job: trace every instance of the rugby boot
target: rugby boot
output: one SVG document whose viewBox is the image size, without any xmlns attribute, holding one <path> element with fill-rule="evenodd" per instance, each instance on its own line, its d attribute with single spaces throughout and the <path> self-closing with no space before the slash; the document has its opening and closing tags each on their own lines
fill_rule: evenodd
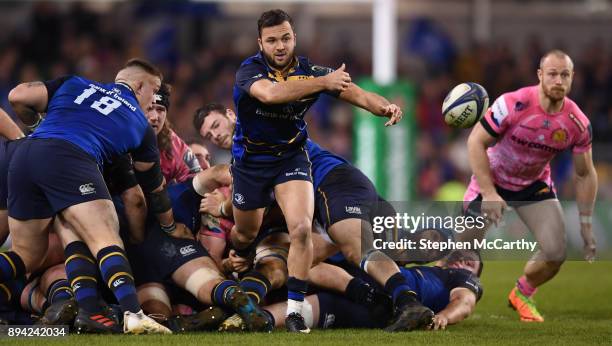
<svg viewBox="0 0 612 346">
<path fill-rule="evenodd" d="M 310 333 L 310 328 L 306 327 L 305 321 L 302 315 L 296 312 L 291 312 L 285 319 L 285 325 L 288 332 L 298 333 L 302 333 L 306 334 Z"/>
<path fill-rule="evenodd" d="M 509 305 L 512 309 L 516 310 L 519 315 L 521 321 L 526 322 L 544 322 L 544 318 L 538 311 L 536 307 L 533 299 L 525 295 L 515 286 L 511 291 L 508 298 Z"/>
<path fill-rule="evenodd" d="M 409 331 L 417 329 L 421 329 L 431 325 L 434 315 L 433 311 L 421 304 L 413 293 L 401 293 L 406 295 L 402 298 L 402 302 L 395 307 L 394 317 L 389 325 L 384 330 L 388 332 Z"/>
<path fill-rule="evenodd" d="M 38 324 L 43 325 L 73 325 L 75 319 L 79 311 L 76 301 L 73 297 L 69 299 L 65 300 L 54 303 L 47 308 L 44 313 L 42 317 L 38 322 Z"/>
<path fill-rule="evenodd" d="M 242 318 L 238 314 L 234 314 L 223 321 L 220 325 L 218 330 L 222 332 L 241 332 L 246 330 L 246 326 Z"/>
<path fill-rule="evenodd" d="M 98 313 L 90 313 L 80 308 L 74 322 L 74 329 L 78 334 L 87 333 L 96 333 L 100 334 L 115 333 L 121 333 L 121 326 L 116 321 L 116 317 L 108 309 Z"/>
<path fill-rule="evenodd" d="M 135 313 L 128 311 L 124 312 L 123 326 L 123 330 L 124 334 L 172 334 L 171 330 L 157 322 L 153 319 L 144 314 L 142 310 L 138 311 L 140 312 Z"/>
<path fill-rule="evenodd" d="M 172 331 L 176 333 L 196 331 L 209 331 L 217 329 L 223 321 L 227 318 L 228 314 L 220 307 L 212 306 L 194 315 L 190 316 L 183 316 L 179 315 L 173 316 L 168 319 L 167 324 Z"/>
<path fill-rule="evenodd" d="M 262 311 L 260 307 L 243 291 L 238 287 L 230 287 L 226 293 L 226 299 L 224 299 L 230 306 L 243 320 L 248 331 L 261 331 L 268 332 L 272 330 L 273 326 L 268 315 Z"/>
</svg>

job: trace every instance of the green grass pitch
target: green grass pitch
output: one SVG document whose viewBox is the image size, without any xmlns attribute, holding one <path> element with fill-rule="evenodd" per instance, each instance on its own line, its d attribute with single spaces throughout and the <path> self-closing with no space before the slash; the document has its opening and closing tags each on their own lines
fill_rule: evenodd
<svg viewBox="0 0 612 346">
<path fill-rule="evenodd" d="M 64 338 L 14 339 L 0 336 L 0 345 L 57 345 L 114 346 L 167 344 L 172 345 L 259 345 L 264 346 L 294 344 L 335 345 L 388 345 L 392 344 L 415 345 L 471 345 L 476 344 L 513 345 L 551 345 L 612 344 L 612 262 L 606 261 L 590 264 L 583 262 L 567 262 L 553 281 L 541 288 L 536 297 L 538 305 L 546 320 L 544 324 L 530 324 L 520 323 L 514 311 L 507 307 L 507 294 L 522 270 L 523 263 L 488 261 L 482 279 L 485 292 L 483 298 L 470 318 L 457 326 L 450 326 L 446 331 L 436 332 L 421 331 L 406 333 L 389 334 L 378 330 L 315 330 L 311 335 L 295 335 L 280 331 L 269 334 L 231 334 L 205 333 L 163 336 L 115 336 L 73 335 Z"/>
</svg>

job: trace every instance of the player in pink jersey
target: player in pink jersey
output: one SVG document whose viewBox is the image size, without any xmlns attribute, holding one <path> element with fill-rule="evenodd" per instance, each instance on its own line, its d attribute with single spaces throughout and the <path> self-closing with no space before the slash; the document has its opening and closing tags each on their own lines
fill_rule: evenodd
<svg viewBox="0 0 612 346">
<path fill-rule="evenodd" d="M 157 137 L 158 146 L 160 151 L 160 164 L 162 172 L 168 184 L 183 182 L 202 170 L 197 159 L 187 145 L 170 127 L 166 118 L 170 103 L 170 95 L 171 89 L 168 84 L 162 83 L 161 88 L 155 96 L 153 104 L 146 111 L 147 119 L 154 130 Z"/>
<path fill-rule="evenodd" d="M 540 84 L 504 94 L 496 100 L 481 122 L 475 126 L 468 140 L 468 149 L 470 164 L 474 174 L 463 200 L 468 204 L 467 213 L 480 213 L 492 223 L 498 224 L 508 204 L 514 207 L 518 215 L 534 235 L 539 244 L 539 250 L 525 266 L 523 276 L 519 278 L 509 297 L 511 306 L 516 309 L 522 321 L 531 322 L 543 322 L 543 318 L 537 310 L 531 297 L 539 286 L 550 280 L 556 275 L 565 259 L 566 243 L 564 216 L 551 179 L 549 162 L 559 153 L 567 149 L 572 149 L 576 178 L 576 199 L 580 215 L 580 230 L 584 241 L 585 259 L 591 261 L 595 258 L 595 241 L 592 231 L 591 219 L 597 190 L 597 176 L 593 165 L 591 148 L 592 132 L 590 122 L 574 102 L 566 96 L 570 92 L 573 75 L 573 62 L 567 54 L 554 49 L 543 56 L 537 73 Z"/>
</svg>

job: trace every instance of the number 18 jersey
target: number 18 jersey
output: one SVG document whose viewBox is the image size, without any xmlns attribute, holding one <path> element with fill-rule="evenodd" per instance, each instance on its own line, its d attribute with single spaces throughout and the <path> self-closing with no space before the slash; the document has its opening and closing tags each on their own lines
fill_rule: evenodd
<svg viewBox="0 0 612 346">
<path fill-rule="evenodd" d="M 47 114 L 44 120 L 30 137 L 35 138 L 55 138 L 65 140 L 77 146 L 95 158 L 100 165 L 114 157 L 138 148 L 139 161 L 152 162 L 159 158 L 154 134 L 133 92 L 127 85 L 114 83 L 104 84 L 76 76 L 70 76 L 46 83 L 49 95 Z"/>
</svg>

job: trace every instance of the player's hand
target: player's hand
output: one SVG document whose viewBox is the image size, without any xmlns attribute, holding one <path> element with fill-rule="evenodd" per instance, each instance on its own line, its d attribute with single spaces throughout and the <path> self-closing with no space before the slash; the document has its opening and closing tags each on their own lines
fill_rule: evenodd
<svg viewBox="0 0 612 346">
<path fill-rule="evenodd" d="M 225 198 L 219 190 L 216 190 L 211 193 L 205 193 L 201 201 L 199 210 L 201 214 L 202 213 L 209 214 L 215 217 L 221 217 L 220 208 L 221 204 L 225 202 Z"/>
<path fill-rule="evenodd" d="M 429 327 L 429 329 L 434 330 L 444 330 L 448 324 L 448 320 L 445 316 L 437 314 L 433 318 L 432 324 Z"/>
<path fill-rule="evenodd" d="M 183 239 L 189 239 L 193 240 L 195 239 L 192 233 L 184 224 L 180 223 L 176 223 L 176 229 L 172 232 L 169 235 L 176 238 Z"/>
<path fill-rule="evenodd" d="M 385 127 L 393 125 L 398 123 L 402 118 L 403 117 L 403 113 L 399 106 L 398 106 L 394 104 L 391 104 L 384 106 L 382 110 L 382 115 L 389 118 L 389 120 L 385 123 Z"/>
<path fill-rule="evenodd" d="M 581 233 L 584 243 L 583 252 L 584 250 L 584 259 L 590 263 L 594 262 L 596 255 L 596 241 L 592 231 L 592 224 L 588 223 L 581 223 Z"/>
<path fill-rule="evenodd" d="M 229 255 L 229 260 L 233 271 L 240 273 L 248 270 L 250 266 L 248 259 L 241 257 L 236 254 L 235 250 L 230 250 Z"/>
<path fill-rule="evenodd" d="M 338 69 L 331 73 L 330 73 L 323 77 L 325 82 L 325 89 L 329 91 L 336 92 L 342 92 L 346 90 L 350 86 L 351 82 L 351 78 L 349 73 L 345 71 L 345 64 L 343 63 Z"/>
<path fill-rule="evenodd" d="M 482 216 L 489 222 L 493 223 L 496 227 L 502 219 L 504 211 L 508 208 L 507 203 L 496 192 L 490 195 L 483 195 L 481 211 Z"/>
</svg>

